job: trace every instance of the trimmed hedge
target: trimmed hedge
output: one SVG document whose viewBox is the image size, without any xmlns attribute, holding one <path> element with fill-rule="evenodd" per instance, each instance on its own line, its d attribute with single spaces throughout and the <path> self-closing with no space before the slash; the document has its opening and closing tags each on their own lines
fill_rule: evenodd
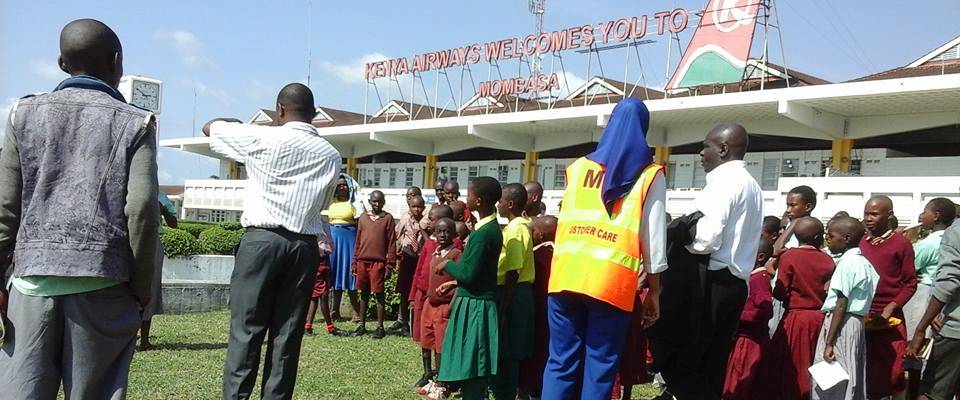
<svg viewBox="0 0 960 400">
<path fill-rule="evenodd" d="M 194 236 L 186 230 L 164 227 L 160 237 L 164 250 L 165 255 L 169 257 L 199 255 L 202 251 Z"/>
<path fill-rule="evenodd" d="M 197 241 L 204 254 L 233 255 L 235 249 L 239 244 L 244 232 L 243 230 L 227 230 L 220 226 L 213 226 L 201 232 Z"/>
<path fill-rule="evenodd" d="M 196 222 L 178 222 L 178 229 L 185 231 L 189 233 L 195 238 L 199 238 L 200 234 L 204 231 L 213 227 L 214 225 L 204 223 Z"/>
<path fill-rule="evenodd" d="M 229 231 L 233 231 L 242 230 L 243 228 L 240 222 L 223 222 L 219 224 L 219 227 Z"/>
</svg>

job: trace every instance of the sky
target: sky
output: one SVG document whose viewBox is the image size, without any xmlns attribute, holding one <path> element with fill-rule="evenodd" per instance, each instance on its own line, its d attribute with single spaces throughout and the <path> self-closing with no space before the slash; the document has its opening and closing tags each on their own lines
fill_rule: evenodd
<svg viewBox="0 0 960 400">
<path fill-rule="evenodd" d="M 175 1 L 161 2 L 97 1 L 95 7 L 84 1 L 0 1 L 0 64 L 0 117 L 5 120 L 14 100 L 26 94 L 49 91 L 66 76 L 57 66 L 59 30 L 70 20 L 95 17 L 116 30 L 124 47 L 124 72 L 163 80 L 162 111 L 158 118 L 161 140 L 201 135 L 197 129 L 210 118 L 229 116 L 247 120 L 260 108 L 273 109 L 276 93 L 285 83 L 310 81 L 318 105 L 371 114 L 381 106 L 374 91 L 364 83 L 364 62 L 387 58 L 410 57 L 416 54 L 515 37 L 524 37 L 535 29 L 526 1 L 307 1 Z M 777 0 L 780 32 L 772 28 L 768 41 L 770 61 L 831 81 L 842 81 L 905 65 L 959 35 L 955 22 L 960 15 L 960 2 L 953 0 L 877 1 L 859 0 Z M 696 24 L 694 12 L 706 6 L 706 0 L 547 0 L 543 26 L 546 32 L 684 7 L 691 12 L 691 26 L 679 35 L 680 45 L 685 49 Z M 640 61 L 630 49 L 609 50 L 599 54 L 605 76 L 613 79 L 639 81 L 650 87 L 663 87 L 668 69 L 668 36 L 647 35 L 656 42 L 639 47 Z M 444 90 L 435 79 L 446 85 L 445 77 L 432 72 L 424 74 L 422 84 L 404 75 L 398 84 L 382 78 L 375 84 L 382 101 L 402 95 L 410 100 L 411 84 L 416 84 L 415 100 L 439 98 L 438 105 L 453 109 L 459 100 L 461 68 L 447 70 L 452 83 Z M 219 173 L 217 160 L 163 148 L 158 155 L 160 184 L 182 184 L 185 179 L 204 178 Z M 600 64 L 583 53 L 563 52 L 563 70 L 549 56 L 543 63 L 545 72 L 555 72 L 572 89 L 599 73 Z M 468 88 L 498 73 L 480 62 L 461 84 Z M 513 60 L 501 64 L 500 77 L 528 76 L 526 67 Z M 752 56 L 758 57 L 762 47 L 762 32 L 755 38 Z M 680 58 L 674 42 L 670 72 Z"/>
</svg>

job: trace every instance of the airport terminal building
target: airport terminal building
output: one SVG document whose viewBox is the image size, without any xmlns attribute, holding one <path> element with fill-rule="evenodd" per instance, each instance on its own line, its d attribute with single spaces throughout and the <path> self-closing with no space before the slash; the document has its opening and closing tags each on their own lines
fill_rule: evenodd
<svg viewBox="0 0 960 400">
<path fill-rule="evenodd" d="M 904 66 L 844 82 L 831 82 L 749 56 L 749 47 L 731 41 L 712 0 L 703 11 L 692 40 L 664 90 L 596 75 L 561 98 L 539 96 L 554 84 L 549 76 L 491 81 L 455 108 L 388 98 L 368 113 L 351 112 L 321 105 L 313 122 L 319 133 L 343 154 L 345 171 L 356 177 L 365 189 L 379 188 L 399 197 L 388 203 L 387 211 L 400 212 L 407 208 L 399 198 L 402 189 L 415 185 L 429 187 L 438 175 L 458 181 L 463 188 L 471 177 L 492 176 L 504 183 L 537 180 L 547 189 L 546 203 L 553 209 L 566 186 L 565 167 L 594 148 L 616 103 L 626 97 L 643 98 L 652 114 L 647 139 L 657 162 L 667 166 L 668 212 L 677 215 L 689 212 L 698 189 L 706 183 L 698 155 L 705 132 L 717 123 L 736 122 L 745 126 L 752 136 L 746 165 L 764 190 L 767 214 L 782 214 L 783 194 L 793 185 L 808 184 L 818 191 L 821 205 L 814 215 L 825 218 L 840 210 L 859 212 L 866 197 L 879 192 L 893 197 L 902 224 L 911 223 L 927 199 L 943 195 L 960 202 L 960 36 L 933 49 L 918 49 L 917 60 L 904 60 Z M 187 180 L 184 189 L 182 218 L 214 221 L 239 220 L 245 168 L 210 151 L 208 137 L 162 140 L 161 145 L 222 160 L 220 179 Z M 273 124 L 275 116 L 270 109 L 251 110 L 250 124 Z M 391 61 L 388 65 L 368 67 L 368 78 L 404 72 Z M 571 42 L 586 35 L 586 26 L 552 33 Z M 638 24 L 626 19 L 627 42 Z M 469 63 L 474 48 L 466 47 L 463 63 Z M 606 27 L 616 36 L 619 20 Z M 684 16 L 680 15 L 669 26 L 676 29 Z M 747 0 L 745 12 L 758 13 Z M 489 57 L 479 45 L 477 57 Z M 755 27 L 740 20 L 745 29 Z"/>
</svg>

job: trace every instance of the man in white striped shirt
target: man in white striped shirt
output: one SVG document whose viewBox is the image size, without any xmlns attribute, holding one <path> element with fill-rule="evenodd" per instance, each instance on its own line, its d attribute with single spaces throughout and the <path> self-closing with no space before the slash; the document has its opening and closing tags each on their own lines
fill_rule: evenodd
<svg viewBox="0 0 960 400">
<path fill-rule="evenodd" d="M 229 344 L 224 369 L 222 398 L 227 399 L 246 399 L 250 397 L 258 374 L 261 345 L 268 331 L 273 339 L 268 342 L 264 370 L 270 374 L 263 377 L 263 399 L 291 399 L 293 392 L 307 307 L 319 258 L 317 236 L 324 235 L 320 212 L 329 204 L 341 166 L 341 156 L 310 124 L 316 113 L 313 95 L 309 88 L 299 83 L 286 85 L 279 93 L 276 106 L 278 126 L 243 125 L 236 120 L 218 119 L 207 123 L 202 130 L 212 138 L 210 149 L 246 165 L 248 179 L 241 223 L 247 229 L 236 254 L 234 271 L 231 278 L 231 320 Z"/>
</svg>

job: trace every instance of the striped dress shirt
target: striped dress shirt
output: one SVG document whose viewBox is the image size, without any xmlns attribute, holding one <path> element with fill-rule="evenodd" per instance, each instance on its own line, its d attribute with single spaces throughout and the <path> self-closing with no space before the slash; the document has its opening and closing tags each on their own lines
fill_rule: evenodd
<svg viewBox="0 0 960 400">
<path fill-rule="evenodd" d="M 333 196 L 336 180 L 341 169 L 341 155 L 335 148 L 319 135 L 312 125 L 301 122 L 289 122 L 281 126 L 265 126 L 217 121 L 210 125 L 211 149 L 231 159 L 245 164 L 248 177 L 241 223 L 244 227 L 281 228 L 297 233 L 321 236 L 325 234 L 322 226 L 321 213 L 329 204 Z"/>
</svg>

